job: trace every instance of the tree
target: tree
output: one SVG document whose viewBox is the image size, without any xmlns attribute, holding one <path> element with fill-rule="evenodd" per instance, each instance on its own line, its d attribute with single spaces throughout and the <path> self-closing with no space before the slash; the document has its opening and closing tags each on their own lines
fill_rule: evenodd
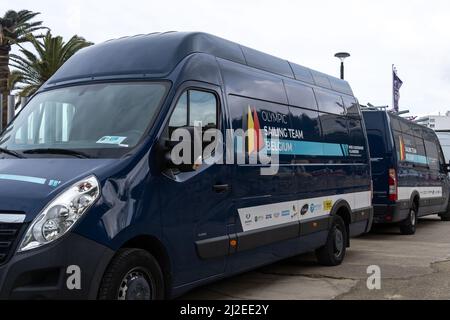
<svg viewBox="0 0 450 320">
<path fill-rule="evenodd" d="M 65 62 L 79 50 L 93 44 L 87 41 L 84 38 L 74 35 L 66 44 L 61 36 L 53 37 L 50 31 L 40 40 L 30 34 L 29 41 L 34 49 L 35 53 L 24 48 L 20 48 L 20 55 L 11 54 L 11 65 L 17 72 L 16 76 L 20 78 L 20 84 L 17 88 L 22 96 L 29 96 L 36 92 Z"/>
<path fill-rule="evenodd" d="M 32 34 L 42 29 L 46 29 L 42 25 L 42 21 L 33 21 L 33 19 L 41 13 L 35 13 L 28 10 L 22 10 L 17 12 L 12 10 L 8 10 L 3 17 L 0 17 L 0 92 L 3 96 L 3 123 L 6 124 L 7 97 L 10 92 L 8 89 L 8 84 L 10 73 L 9 67 L 11 46 L 16 45 L 21 46 L 22 43 L 28 42 L 28 35 Z"/>
</svg>

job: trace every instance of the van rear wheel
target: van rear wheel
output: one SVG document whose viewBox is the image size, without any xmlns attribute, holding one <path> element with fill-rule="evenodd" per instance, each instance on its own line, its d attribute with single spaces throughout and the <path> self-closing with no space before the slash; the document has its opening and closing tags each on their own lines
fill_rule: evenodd
<svg viewBox="0 0 450 320">
<path fill-rule="evenodd" d="M 341 217 L 336 215 L 332 215 L 332 225 L 328 235 L 326 245 L 316 250 L 316 256 L 319 264 L 326 266 L 335 266 L 340 265 L 343 261 L 346 253 L 346 249 L 348 240 L 347 229 L 345 223 Z"/>
<path fill-rule="evenodd" d="M 400 230 L 401 234 L 406 235 L 411 235 L 415 234 L 416 230 L 417 222 L 417 209 L 415 205 L 410 209 L 410 212 L 408 218 L 400 224 Z"/>
<path fill-rule="evenodd" d="M 442 221 L 450 221 L 450 200 L 449 203 L 448 203 L 446 212 L 443 213 L 439 215 Z"/>
<path fill-rule="evenodd" d="M 160 300 L 164 298 L 164 283 L 161 269 L 157 261 L 151 254 L 144 250 L 138 249 L 121 249 L 116 255 L 108 267 L 102 280 L 100 287 L 98 299 L 101 300 Z"/>
</svg>

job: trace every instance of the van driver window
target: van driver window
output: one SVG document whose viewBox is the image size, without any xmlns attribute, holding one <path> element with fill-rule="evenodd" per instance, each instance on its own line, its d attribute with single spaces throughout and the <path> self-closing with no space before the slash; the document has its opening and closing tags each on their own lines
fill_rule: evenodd
<svg viewBox="0 0 450 320">
<path fill-rule="evenodd" d="M 175 128 L 183 127 L 187 126 L 187 119 L 188 111 L 187 113 L 188 99 L 188 95 L 186 91 L 179 99 L 175 109 L 171 117 L 169 124 L 170 127 Z"/>
<path fill-rule="evenodd" d="M 169 125 L 170 129 L 188 126 L 193 126 L 200 121 L 204 130 L 213 128 L 217 128 L 217 101 L 216 97 L 213 93 L 194 90 L 188 90 L 181 96 L 169 121 Z"/>
</svg>

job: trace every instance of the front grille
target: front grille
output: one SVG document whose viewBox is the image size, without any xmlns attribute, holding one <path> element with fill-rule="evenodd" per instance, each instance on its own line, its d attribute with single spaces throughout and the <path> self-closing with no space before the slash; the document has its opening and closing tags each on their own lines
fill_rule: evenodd
<svg viewBox="0 0 450 320">
<path fill-rule="evenodd" d="M 0 223 L 0 264 L 5 263 L 13 253 L 13 251 L 15 248 L 19 239 L 19 235 L 20 235 L 23 224 L 21 223 Z"/>
</svg>

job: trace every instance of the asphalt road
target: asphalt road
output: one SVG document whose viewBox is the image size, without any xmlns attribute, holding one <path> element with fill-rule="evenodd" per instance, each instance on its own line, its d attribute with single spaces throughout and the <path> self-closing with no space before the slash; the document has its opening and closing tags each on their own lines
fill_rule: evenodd
<svg viewBox="0 0 450 320">
<path fill-rule="evenodd" d="M 401 236 L 395 227 L 378 227 L 369 234 L 352 240 L 352 246 L 348 251 L 344 263 L 337 267 L 322 267 L 317 264 L 312 253 L 293 258 L 241 275 L 200 288 L 182 297 L 181 299 L 281 299 L 296 300 L 311 299 L 450 299 L 450 222 L 443 222 L 436 216 L 420 219 L 416 235 L 412 236 Z M 381 273 L 381 290 L 368 290 L 367 285 L 368 274 L 366 269 L 372 265 L 380 266 Z"/>
</svg>

